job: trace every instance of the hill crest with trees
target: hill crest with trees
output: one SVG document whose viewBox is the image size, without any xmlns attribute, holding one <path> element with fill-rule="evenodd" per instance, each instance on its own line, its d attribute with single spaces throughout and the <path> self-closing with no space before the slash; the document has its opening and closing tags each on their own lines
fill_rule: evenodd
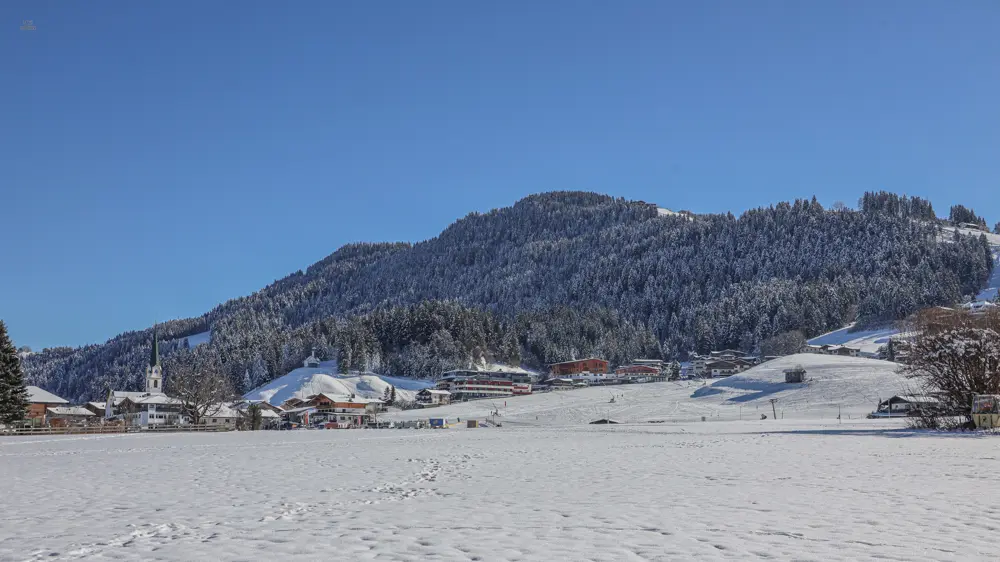
<svg viewBox="0 0 1000 562">
<path fill-rule="evenodd" d="M 336 353 L 345 369 L 362 369 L 400 376 L 425 376 L 485 359 L 540 367 L 546 363 L 594 354 L 625 361 L 637 354 L 669 358 L 682 357 L 689 352 L 730 347 L 752 350 L 773 336 L 797 330 L 810 337 L 855 321 L 868 325 L 900 319 L 922 307 L 953 304 L 982 289 L 994 266 L 986 237 L 944 236 L 929 201 L 882 192 L 864 195 L 857 209 L 826 210 L 813 198 L 733 214 L 687 215 L 660 214 L 655 205 L 585 192 L 555 192 L 529 196 L 510 207 L 469 215 L 452 224 L 436 237 L 420 243 L 351 244 L 249 296 L 232 299 L 202 316 L 160 324 L 165 355 L 185 353 L 183 338 L 211 330 L 209 347 L 238 388 L 244 390 L 286 373 L 315 347 L 329 359 Z M 138 386 L 152 330 L 124 333 L 101 345 L 52 349 L 28 355 L 24 362 L 28 380 L 73 399 L 98 398 L 109 388 Z"/>
</svg>

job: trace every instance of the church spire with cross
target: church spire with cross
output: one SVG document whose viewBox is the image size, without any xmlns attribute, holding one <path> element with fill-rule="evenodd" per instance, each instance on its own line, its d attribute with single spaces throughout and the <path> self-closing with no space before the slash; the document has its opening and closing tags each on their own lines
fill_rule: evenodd
<svg viewBox="0 0 1000 562">
<path fill-rule="evenodd" d="M 149 364 L 146 369 L 146 393 L 163 394 L 162 379 L 162 368 L 159 354 L 159 350 L 157 334 L 157 328 L 154 326 L 151 352 Z"/>
</svg>

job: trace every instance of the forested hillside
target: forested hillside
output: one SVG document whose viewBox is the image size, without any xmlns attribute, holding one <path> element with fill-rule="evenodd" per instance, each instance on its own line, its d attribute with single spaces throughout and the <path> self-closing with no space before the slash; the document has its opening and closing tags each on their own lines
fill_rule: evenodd
<svg viewBox="0 0 1000 562">
<path fill-rule="evenodd" d="M 750 351 L 770 335 L 798 329 L 809 337 L 858 319 L 869 324 L 899 318 L 921 307 L 954 303 L 982 288 L 994 266 L 985 237 L 943 235 L 929 202 L 885 193 L 866 194 L 857 210 L 826 210 L 814 200 L 802 200 L 734 215 L 661 216 L 654 206 L 591 193 L 557 192 L 527 197 L 512 207 L 467 215 L 430 240 L 416 244 L 357 244 L 343 247 L 330 256 L 250 296 L 231 300 L 199 318 L 161 324 L 161 338 L 170 341 L 211 329 L 211 347 L 240 386 L 255 385 L 286 372 L 315 346 L 328 355 L 337 352 L 346 368 L 367 368 L 400 376 L 419 376 L 481 360 L 519 361 L 530 366 L 597 353 L 616 361 L 638 354 L 679 357 L 690 351 L 736 346 Z M 24 363 L 30 380 L 72 398 L 99 396 L 108 385 L 122 388 L 138 384 L 152 333 L 148 331 L 122 334 L 103 345 L 45 351 L 29 356 Z"/>
</svg>

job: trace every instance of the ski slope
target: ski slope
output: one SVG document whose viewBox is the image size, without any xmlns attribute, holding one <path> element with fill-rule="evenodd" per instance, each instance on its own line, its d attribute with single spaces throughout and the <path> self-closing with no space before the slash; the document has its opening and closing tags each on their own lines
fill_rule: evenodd
<svg viewBox="0 0 1000 562">
<path fill-rule="evenodd" d="M 950 240 L 953 233 L 957 231 L 959 234 L 977 237 L 981 235 L 985 235 L 993 250 L 994 263 L 995 265 L 993 273 L 984 290 L 977 294 L 975 300 L 980 301 L 990 301 L 995 299 L 1000 289 L 1000 235 L 976 230 L 954 227 L 948 227 L 942 230 L 944 234 L 939 238 L 946 241 Z"/>
<path fill-rule="evenodd" d="M 501 413 L 499 420 L 506 425 L 531 426 L 578 425 L 606 417 L 625 423 L 676 422 L 735 420 L 757 418 L 764 413 L 771 417 L 770 398 L 778 398 L 776 410 L 787 419 L 835 419 L 839 412 L 856 419 L 876 409 L 877 401 L 895 394 L 914 393 L 913 385 L 897 372 L 898 364 L 870 359 L 808 354 L 799 354 L 765 363 L 738 375 L 707 381 L 682 381 L 628 385 L 596 386 L 578 390 L 558 391 L 494 400 L 479 400 L 433 408 L 389 413 L 383 417 L 392 420 L 408 420 L 438 417 L 469 419 L 486 419 L 495 408 Z M 809 381 L 801 384 L 784 384 L 783 370 L 800 364 L 807 369 Z"/>
<path fill-rule="evenodd" d="M 809 345 L 840 345 L 860 349 L 862 354 L 871 355 L 877 354 L 880 348 L 888 343 L 890 338 L 900 333 L 898 329 L 891 327 L 867 330 L 852 331 L 853 325 L 827 333 L 808 340 Z"/>
<path fill-rule="evenodd" d="M 354 395 L 366 398 L 382 399 L 387 388 L 395 386 L 398 400 L 414 401 L 417 390 L 434 385 L 426 381 L 388 377 L 371 374 L 359 374 L 345 375 L 337 374 L 337 361 L 326 361 L 320 363 L 320 367 L 301 367 L 245 394 L 244 398 L 250 400 L 262 400 L 274 405 L 279 405 L 291 398 L 305 398 L 312 395 L 322 393 L 334 395 Z"/>
<path fill-rule="evenodd" d="M 994 245 L 994 251 L 993 255 L 994 259 L 994 269 L 985 289 L 976 296 L 976 300 L 981 301 L 993 301 L 997 296 L 999 290 L 1000 292 L 1000 246 Z"/>
</svg>

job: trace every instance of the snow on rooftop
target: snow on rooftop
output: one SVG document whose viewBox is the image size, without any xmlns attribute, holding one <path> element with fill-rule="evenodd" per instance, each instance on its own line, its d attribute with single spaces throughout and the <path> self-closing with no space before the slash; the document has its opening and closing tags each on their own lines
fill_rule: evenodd
<svg viewBox="0 0 1000 562">
<path fill-rule="evenodd" d="M 68 401 L 36 386 L 26 386 L 29 396 L 29 402 L 43 404 L 68 404 Z"/>
<path fill-rule="evenodd" d="M 95 414 L 86 408 L 79 406 L 55 406 L 46 408 L 52 415 L 62 416 L 66 415 L 73 416 L 94 416 Z"/>
</svg>

